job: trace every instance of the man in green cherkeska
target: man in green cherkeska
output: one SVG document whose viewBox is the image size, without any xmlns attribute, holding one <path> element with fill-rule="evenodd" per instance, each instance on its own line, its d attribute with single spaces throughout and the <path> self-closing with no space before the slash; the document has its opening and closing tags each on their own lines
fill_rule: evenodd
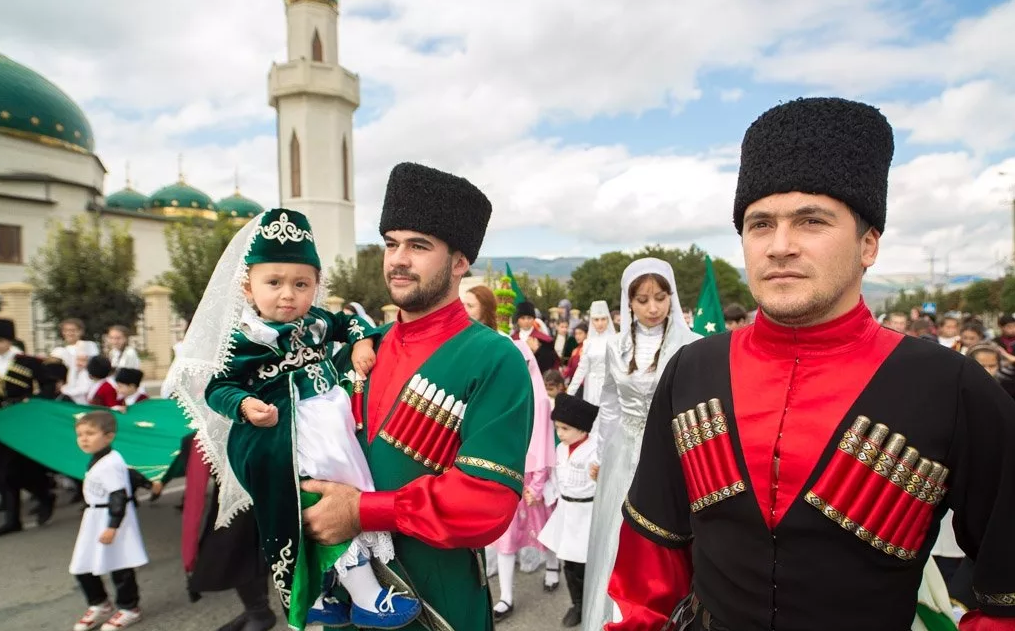
<svg viewBox="0 0 1015 631">
<path fill-rule="evenodd" d="M 394 537 L 396 556 L 391 568 L 424 603 L 423 613 L 407 630 L 482 631 L 494 628 L 482 550 L 506 530 L 514 515 L 521 492 L 533 416 L 533 392 L 525 361 L 509 339 L 469 318 L 459 298 L 459 285 L 479 252 L 492 209 L 485 195 L 467 180 L 424 166 L 405 162 L 396 166 L 390 176 L 379 225 L 385 244 L 384 279 L 399 312 L 396 322 L 382 328 L 375 367 L 364 382 L 352 371 L 347 352 L 335 358 L 351 389 L 354 409 L 363 428 L 358 432 L 377 490 L 363 493 L 349 486 L 316 480 L 303 483 L 303 490 L 323 494 L 318 504 L 303 511 L 306 533 L 325 545 L 349 539 L 364 531 L 389 531 Z"/>
</svg>

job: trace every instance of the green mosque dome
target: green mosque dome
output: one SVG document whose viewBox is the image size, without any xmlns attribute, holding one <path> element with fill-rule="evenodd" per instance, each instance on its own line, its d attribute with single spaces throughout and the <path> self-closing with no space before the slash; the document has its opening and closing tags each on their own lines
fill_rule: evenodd
<svg viewBox="0 0 1015 631">
<path fill-rule="evenodd" d="M 251 218 L 259 214 L 264 211 L 263 206 L 251 199 L 244 197 L 237 191 L 232 195 L 221 200 L 216 205 L 220 214 L 239 218 Z"/>
<path fill-rule="evenodd" d="M 94 149 L 94 140 L 91 127 L 84 113 L 65 92 L 38 73 L 0 54 L 0 133 L 84 153 L 92 153 Z"/>
<path fill-rule="evenodd" d="M 144 205 L 144 209 L 164 209 L 168 211 L 175 209 L 200 211 L 204 210 L 213 211 L 217 210 L 216 206 L 210 197 L 203 192 L 187 184 L 181 180 L 173 184 L 161 188 L 150 195 Z"/>
<path fill-rule="evenodd" d="M 113 193 L 106 197 L 105 207 L 133 211 L 139 211 L 143 210 L 147 200 L 146 196 L 129 186 L 119 191 Z"/>
</svg>

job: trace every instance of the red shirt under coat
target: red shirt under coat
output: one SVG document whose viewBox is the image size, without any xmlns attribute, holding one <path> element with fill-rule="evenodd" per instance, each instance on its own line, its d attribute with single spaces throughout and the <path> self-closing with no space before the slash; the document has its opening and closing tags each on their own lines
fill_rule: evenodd
<svg viewBox="0 0 1015 631">
<path fill-rule="evenodd" d="M 395 491 L 363 492 L 360 501 L 360 524 L 363 531 L 395 531 L 418 539 L 435 548 L 479 548 L 494 542 L 509 526 L 518 504 L 518 494 L 502 484 L 474 477 L 455 468 L 439 476 L 424 475 Z M 455 300 L 448 305 L 418 320 L 404 323 L 400 316 L 381 341 L 370 379 L 365 426 L 370 442 L 375 439 L 385 418 L 395 403 L 403 387 L 438 348 L 473 323 L 461 302 Z"/>
</svg>

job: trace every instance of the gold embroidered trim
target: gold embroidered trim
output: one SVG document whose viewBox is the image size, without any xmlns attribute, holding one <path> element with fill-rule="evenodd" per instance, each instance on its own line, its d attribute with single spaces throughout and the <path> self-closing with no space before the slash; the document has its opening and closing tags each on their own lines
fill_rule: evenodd
<svg viewBox="0 0 1015 631">
<path fill-rule="evenodd" d="M 524 477 L 517 472 L 502 465 L 488 460 L 466 456 L 458 456 L 455 460 L 455 464 L 462 465 L 473 466 L 489 470 L 507 476 L 520 483 L 524 483 Z"/>
<path fill-rule="evenodd" d="M 974 593 L 977 600 L 981 605 L 1011 607 L 1015 606 L 1015 593 L 984 594 L 974 589 Z"/>
<path fill-rule="evenodd" d="M 705 403 L 699 403 L 693 408 L 677 415 L 672 421 L 672 425 L 679 455 L 681 455 L 709 441 L 728 433 L 728 422 L 719 399 L 714 398 Z"/>
<path fill-rule="evenodd" d="M 443 466 L 425 457 L 417 451 L 399 441 L 384 430 L 380 430 L 378 436 L 406 455 L 421 463 L 426 467 L 440 473 L 446 470 Z"/>
<path fill-rule="evenodd" d="M 675 542 L 683 542 L 690 541 L 691 537 L 682 536 L 664 529 L 650 521 L 635 509 L 628 498 L 625 498 L 624 505 L 624 510 L 644 529 L 662 538 Z"/>
<path fill-rule="evenodd" d="M 702 497 L 691 503 L 690 507 L 692 512 L 697 512 L 709 506 L 711 506 L 723 500 L 728 499 L 746 490 L 745 481 L 741 480 Z"/>
<path fill-rule="evenodd" d="M 836 523 L 845 530 L 852 533 L 860 539 L 874 548 L 884 553 L 902 560 L 912 560 L 916 558 L 918 550 L 908 550 L 881 539 L 857 523 L 850 519 L 817 495 L 812 491 L 808 491 L 805 498 L 808 503 L 818 509 L 827 517 Z"/>
</svg>

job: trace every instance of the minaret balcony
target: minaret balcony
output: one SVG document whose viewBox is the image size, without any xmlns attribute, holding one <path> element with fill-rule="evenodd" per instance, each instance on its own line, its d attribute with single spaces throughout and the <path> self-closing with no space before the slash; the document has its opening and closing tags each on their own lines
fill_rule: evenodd
<svg viewBox="0 0 1015 631">
<path fill-rule="evenodd" d="M 342 67 L 336 65 L 302 59 L 283 63 L 273 64 L 269 74 L 269 104 L 274 107 L 280 97 L 304 94 L 312 94 L 339 98 L 357 108 L 360 101 L 358 76 Z"/>
</svg>

